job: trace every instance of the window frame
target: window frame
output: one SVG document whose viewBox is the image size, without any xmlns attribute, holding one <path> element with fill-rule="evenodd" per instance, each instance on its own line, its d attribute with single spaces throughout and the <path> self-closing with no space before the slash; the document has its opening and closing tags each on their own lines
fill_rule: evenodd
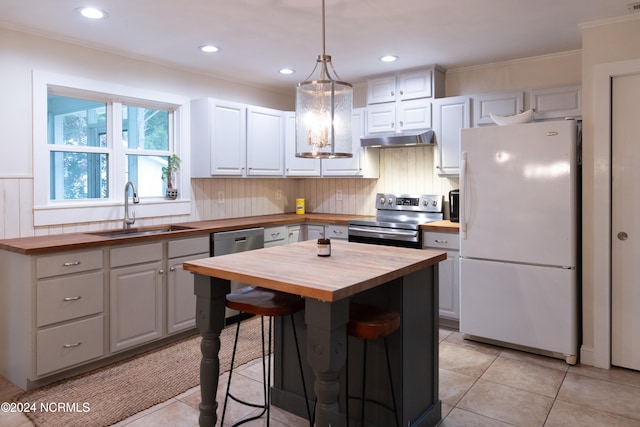
<svg viewBox="0 0 640 427">
<path fill-rule="evenodd" d="M 112 136 L 121 134 L 122 120 L 120 108 L 112 108 L 113 104 L 121 104 L 171 110 L 173 116 L 169 131 L 173 133 L 173 147 L 169 147 L 169 151 L 181 157 L 181 171 L 178 184 L 181 194 L 179 199 L 169 201 L 163 197 L 146 197 L 140 193 L 141 202 L 135 206 L 136 218 L 141 219 L 191 214 L 189 164 L 190 152 L 189 148 L 190 128 L 189 123 L 190 101 L 187 97 L 151 90 L 124 86 L 120 84 L 33 70 L 33 158 L 34 198 L 34 226 L 47 226 L 118 220 L 123 217 L 126 154 L 153 155 L 154 151 L 138 151 L 127 149 L 118 140 L 115 144 Z M 51 94 L 107 102 L 107 125 L 108 143 L 109 199 L 50 200 L 50 147 L 47 140 L 48 122 L 47 96 Z"/>
</svg>

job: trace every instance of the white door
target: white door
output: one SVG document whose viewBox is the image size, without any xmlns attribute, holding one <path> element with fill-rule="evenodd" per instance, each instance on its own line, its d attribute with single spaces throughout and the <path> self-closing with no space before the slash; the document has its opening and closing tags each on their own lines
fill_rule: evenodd
<svg viewBox="0 0 640 427">
<path fill-rule="evenodd" d="M 637 216 L 640 211 L 640 169 L 637 164 L 640 159 L 640 141 L 637 130 L 640 107 L 640 74 L 617 77 L 613 78 L 612 102 L 612 273 L 612 364 L 640 371 L 640 293 L 640 265 L 637 261 L 640 250 L 640 221 Z"/>
</svg>

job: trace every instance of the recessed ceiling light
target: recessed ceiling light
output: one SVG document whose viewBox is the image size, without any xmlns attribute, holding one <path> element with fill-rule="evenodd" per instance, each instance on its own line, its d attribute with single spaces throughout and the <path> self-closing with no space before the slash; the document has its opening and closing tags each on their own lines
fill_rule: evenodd
<svg viewBox="0 0 640 427">
<path fill-rule="evenodd" d="M 78 8 L 77 11 L 83 16 L 87 18 L 94 19 L 103 19 L 107 17 L 107 13 L 99 9 L 91 7 L 85 7 L 83 8 Z"/>
<path fill-rule="evenodd" d="M 295 73 L 295 70 L 288 68 L 284 68 L 279 71 L 281 73 L 279 74 L 289 75 Z"/>
<path fill-rule="evenodd" d="M 211 45 L 203 45 L 198 48 L 203 52 L 208 53 L 213 53 L 218 51 L 219 49 L 218 47 Z"/>
<path fill-rule="evenodd" d="M 380 58 L 380 61 L 385 62 L 393 62 L 397 60 L 398 58 L 398 56 L 388 55 Z"/>
</svg>

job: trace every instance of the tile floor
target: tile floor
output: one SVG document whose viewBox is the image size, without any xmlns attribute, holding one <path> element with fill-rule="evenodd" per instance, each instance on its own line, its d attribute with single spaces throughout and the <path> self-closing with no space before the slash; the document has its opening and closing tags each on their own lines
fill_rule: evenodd
<svg viewBox="0 0 640 427">
<path fill-rule="evenodd" d="M 559 360 L 464 340 L 458 332 L 442 328 L 440 332 L 440 397 L 443 403 L 443 419 L 441 426 L 449 427 L 486 426 L 586 426 L 591 427 L 640 426 L 640 372 L 615 368 L 604 370 L 579 365 L 572 367 Z M 116 424 L 119 427 L 168 426 L 166 427 L 198 426 L 199 387 L 185 393 Z M 233 382 L 252 395 L 260 393 L 260 363 L 253 362 L 235 370 Z M 305 420 L 273 407 L 271 421 L 273 427 L 302 427 L 308 425 Z M 27 426 L 31 425 L 25 418 L 8 416 L 0 412 L 0 425 L 8 427 Z M 227 413 L 226 425 L 247 416 L 248 412 L 232 406 Z M 250 426 L 265 426 L 264 420 L 258 420 L 243 425 Z M 220 378 L 220 389 L 225 388 L 227 373 Z"/>
</svg>

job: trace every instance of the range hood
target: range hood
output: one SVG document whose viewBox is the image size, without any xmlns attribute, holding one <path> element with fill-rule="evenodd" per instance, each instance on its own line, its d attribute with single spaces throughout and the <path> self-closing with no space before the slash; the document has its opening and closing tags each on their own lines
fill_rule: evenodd
<svg viewBox="0 0 640 427">
<path fill-rule="evenodd" d="M 360 138 L 361 146 L 366 147 L 377 147 L 386 148 L 406 146 L 425 145 L 432 145 L 434 142 L 434 131 L 430 129 L 421 129 L 423 130 L 407 131 L 399 133 L 393 132 L 365 135 Z"/>
</svg>

